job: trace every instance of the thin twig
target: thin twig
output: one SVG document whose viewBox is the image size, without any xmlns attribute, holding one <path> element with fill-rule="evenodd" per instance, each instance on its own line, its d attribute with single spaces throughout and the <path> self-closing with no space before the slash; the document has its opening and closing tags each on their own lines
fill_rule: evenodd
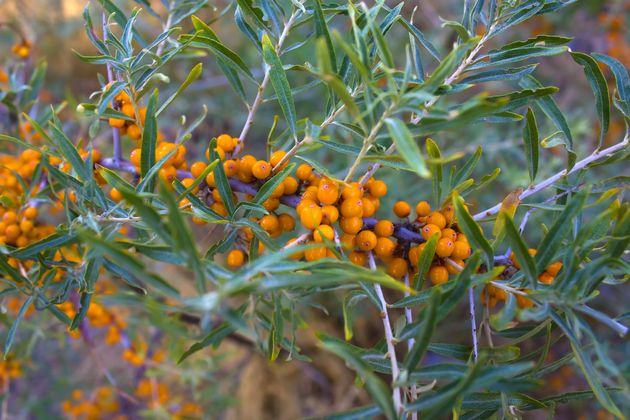
<svg viewBox="0 0 630 420">
<path fill-rule="evenodd" d="M 116 127 L 112 127 L 113 153 L 113 161 L 118 162 L 122 160 L 122 147 L 120 130 Z M 107 18 L 105 12 L 102 12 L 103 41 L 106 45 L 107 41 Z M 113 70 L 110 63 L 108 61 L 106 65 L 107 70 L 108 82 L 110 84 L 115 80 Z"/>
<path fill-rule="evenodd" d="M 470 318 L 471 326 L 471 330 L 473 345 L 473 349 L 474 361 L 476 362 L 478 358 L 477 328 L 475 314 L 475 309 L 474 292 L 472 287 L 469 287 L 468 291 L 469 303 Z"/>
<path fill-rule="evenodd" d="M 396 413 L 400 413 L 402 409 L 401 390 L 396 384 L 400 373 L 397 359 L 393 333 L 387 308 L 387 303 L 384 297 L 380 284 L 376 283 L 374 287 L 381 305 L 381 316 L 383 323 L 387 347 L 392 371 L 392 394 Z M 368 253 L 370 269 L 376 270 L 376 264 L 372 252 Z"/>
<path fill-rule="evenodd" d="M 630 139 L 627 133 L 623 141 L 607 148 L 593 153 L 592 154 L 576 163 L 571 170 L 563 170 L 557 173 L 535 185 L 525 190 L 519 195 L 518 200 L 522 201 L 526 198 L 539 192 L 549 187 L 561 179 L 583 169 L 591 163 L 603 158 L 611 155 L 619 151 L 624 149 L 628 146 Z M 494 206 L 479 213 L 473 216 L 473 220 L 480 220 L 498 213 L 501 207 L 501 203 L 499 203 Z"/>
</svg>

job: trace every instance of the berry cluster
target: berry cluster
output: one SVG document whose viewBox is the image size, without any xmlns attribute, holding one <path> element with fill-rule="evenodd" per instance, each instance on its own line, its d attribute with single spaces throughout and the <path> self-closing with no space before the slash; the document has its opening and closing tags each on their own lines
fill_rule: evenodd
<svg viewBox="0 0 630 420">
<path fill-rule="evenodd" d="M 124 91 L 121 91 L 114 99 L 113 107 L 135 121 L 134 122 L 119 118 L 109 118 L 109 125 L 119 129 L 121 134 L 126 135 L 131 139 L 137 141 L 141 139 L 142 135 L 142 127 L 144 126 L 146 115 L 146 108 L 140 108 L 136 109 L 128 94 Z"/>
</svg>

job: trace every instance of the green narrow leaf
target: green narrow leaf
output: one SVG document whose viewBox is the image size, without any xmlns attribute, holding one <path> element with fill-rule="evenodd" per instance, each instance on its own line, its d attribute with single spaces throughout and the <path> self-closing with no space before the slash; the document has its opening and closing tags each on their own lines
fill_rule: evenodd
<svg viewBox="0 0 630 420">
<path fill-rule="evenodd" d="M 360 290 L 353 290 L 347 294 L 344 298 L 342 310 L 343 314 L 344 324 L 344 336 L 346 341 L 350 341 L 353 337 L 352 322 L 353 319 L 352 314 L 352 308 L 361 301 L 366 298 L 368 298 L 368 296 L 364 291 Z"/>
<path fill-rule="evenodd" d="M 216 186 L 219 191 L 220 196 L 227 210 L 230 217 L 232 217 L 235 209 L 233 199 L 233 193 L 224 169 L 223 164 L 217 164 L 213 170 Z M 217 142 L 215 137 L 210 142 L 209 146 L 210 154 L 210 160 L 213 161 L 219 159 L 216 147 Z"/>
<path fill-rule="evenodd" d="M 252 202 L 257 204 L 261 204 L 268 199 L 284 180 L 292 172 L 296 165 L 295 163 L 291 163 L 264 183 L 258 191 L 255 196 Z"/>
<path fill-rule="evenodd" d="M 579 52 L 571 52 L 571 56 L 578 64 L 582 66 L 588 82 L 595 95 L 596 101 L 596 109 L 600 124 L 600 130 L 599 147 L 602 146 L 605 135 L 609 129 L 610 108 L 609 95 L 606 81 L 596 61 L 590 55 Z"/>
<path fill-rule="evenodd" d="M 529 164 L 528 166 L 530 179 L 533 183 L 536 176 L 538 168 L 539 153 L 538 144 L 538 131 L 535 116 L 531 108 L 528 108 L 526 115 L 526 123 L 523 129 L 524 148 L 526 157 Z"/>
<path fill-rule="evenodd" d="M 335 54 L 334 46 L 332 42 L 329 29 L 325 17 L 322 7 L 321 0 L 314 0 L 313 5 L 314 16 L 315 22 L 315 33 L 317 38 L 323 38 L 327 46 L 328 53 L 329 57 L 329 61 L 331 64 L 331 68 L 333 73 L 337 73 L 336 55 Z"/>
<path fill-rule="evenodd" d="M 498 216 L 503 218 L 503 224 L 507 239 L 527 279 L 529 280 L 531 288 L 536 289 L 538 279 L 536 265 L 533 257 L 529 254 L 527 246 L 522 239 L 517 228 L 512 219 L 506 212 L 500 212 Z"/>
<path fill-rule="evenodd" d="M 203 67 L 202 63 L 199 63 L 193 67 L 185 80 L 179 87 L 161 106 L 156 113 L 156 117 L 160 115 L 190 84 L 200 77 L 202 73 Z"/>
<path fill-rule="evenodd" d="M 627 119 L 630 118 L 630 76 L 625 66 L 616 59 L 600 53 L 593 53 L 592 55 L 599 61 L 608 66 L 612 71 L 615 77 L 616 82 L 617 92 L 619 99 L 616 103 L 618 108 L 622 111 Z"/>
<path fill-rule="evenodd" d="M 294 139 L 297 140 L 296 113 L 294 102 L 289 83 L 285 71 L 273 45 L 269 37 L 265 34 L 262 39 L 263 53 L 264 60 L 270 67 L 270 74 L 271 82 L 289 127 Z"/>
<path fill-rule="evenodd" d="M 284 323 L 282 315 L 281 297 L 279 293 L 275 293 L 273 299 L 274 307 L 270 335 L 270 350 L 269 357 L 270 361 L 275 361 L 279 355 L 284 336 Z"/>
<path fill-rule="evenodd" d="M 424 248 L 419 256 L 418 266 L 418 270 L 414 278 L 414 288 L 419 291 L 422 288 L 424 277 L 430 268 L 437 246 L 437 244 L 440 236 L 436 234 L 430 237 L 425 244 Z"/>
<path fill-rule="evenodd" d="M 4 348 L 4 352 L 3 356 L 5 360 L 10 351 L 20 322 L 26 312 L 30 306 L 33 300 L 33 296 L 31 295 L 26 298 L 19 311 L 8 332 Z"/>
<path fill-rule="evenodd" d="M 195 353 L 207 347 L 216 345 L 222 341 L 223 339 L 236 331 L 236 327 L 232 324 L 228 322 L 225 322 L 213 330 L 209 333 L 200 341 L 195 343 L 179 357 L 177 364 L 180 364 L 189 357 Z"/>
<path fill-rule="evenodd" d="M 142 136 L 141 157 L 141 176 L 145 177 L 149 171 L 155 164 L 157 141 L 157 123 L 156 112 L 158 96 L 158 90 L 155 89 L 150 98 L 148 104 Z M 149 180 L 147 184 L 148 191 L 153 191 L 155 184 L 153 180 Z"/>
<path fill-rule="evenodd" d="M 429 167 L 432 175 L 431 178 L 433 194 L 434 203 L 440 203 L 442 199 L 443 165 L 441 161 L 441 154 L 438 145 L 431 139 L 427 137 L 425 145 L 428 154 L 430 158 Z"/>
<path fill-rule="evenodd" d="M 399 153 L 413 171 L 423 178 L 427 178 L 431 175 L 426 165 L 420 149 L 414 140 L 411 133 L 403 121 L 396 118 L 387 118 L 385 121 L 390 135 L 397 148 Z"/>
<path fill-rule="evenodd" d="M 463 198 L 459 196 L 455 196 L 453 202 L 454 202 L 457 225 L 462 229 L 473 246 L 473 249 L 479 249 L 483 251 L 486 257 L 486 262 L 489 267 L 493 266 L 494 258 L 493 248 L 485 237 L 481 228 L 474 220 L 468 211 L 464 206 L 465 204 Z"/>
<path fill-rule="evenodd" d="M 422 325 L 416 337 L 416 341 L 413 347 L 406 356 L 404 361 L 404 365 L 407 370 L 412 371 L 416 369 L 427 349 L 430 341 L 433 335 L 434 329 L 437 322 L 437 313 L 440 306 L 441 292 L 440 288 L 433 288 L 426 308 L 423 313 L 421 318 L 423 321 Z"/>
</svg>

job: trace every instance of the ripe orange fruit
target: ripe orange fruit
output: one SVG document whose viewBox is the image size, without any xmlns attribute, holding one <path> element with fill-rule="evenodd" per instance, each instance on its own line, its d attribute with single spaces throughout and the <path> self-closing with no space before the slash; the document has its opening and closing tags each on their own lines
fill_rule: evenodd
<svg viewBox="0 0 630 420">
<path fill-rule="evenodd" d="M 435 265 L 430 268 L 428 274 L 429 280 L 435 285 L 446 283 L 448 280 L 449 273 L 445 267 Z"/>
<path fill-rule="evenodd" d="M 457 259 L 462 260 L 468 258 L 470 255 L 470 251 L 471 249 L 467 242 L 459 241 L 459 240 L 454 242 L 454 247 L 453 251 L 451 255 L 453 259 Z"/>
<path fill-rule="evenodd" d="M 538 278 L 539 281 L 544 284 L 552 284 L 554 280 L 554 276 L 549 273 L 546 271 L 545 271 L 539 275 Z"/>
<path fill-rule="evenodd" d="M 396 245 L 391 239 L 383 237 L 379 237 L 377 240 L 377 244 L 373 251 L 378 257 L 382 258 L 386 258 L 390 257 L 393 253 L 396 247 Z"/>
<path fill-rule="evenodd" d="M 279 224 L 282 231 L 289 232 L 294 230 L 296 225 L 295 219 L 289 214 L 285 213 L 278 215 L 278 218 Z"/>
<path fill-rule="evenodd" d="M 342 192 L 342 198 L 345 200 L 353 198 L 361 198 L 363 195 L 363 187 L 358 183 L 356 181 L 345 186 Z"/>
<path fill-rule="evenodd" d="M 348 256 L 348 260 L 354 264 L 355 264 L 359 266 L 365 266 L 365 265 L 367 258 L 366 254 L 362 252 L 356 251 L 352 251 Z"/>
<path fill-rule="evenodd" d="M 224 161 L 223 165 L 225 174 L 228 177 L 233 177 L 237 175 L 238 171 L 238 166 L 237 162 L 231 159 L 229 159 Z"/>
<path fill-rule="evenodd" d="M 421 233 L 424 239 L 427 240 L 432 236 L 436 234 L 441 236 L 441 230 L 437 225 L 431 224 L 426 224 L 422 229 Z"/>
<path fill-rule="evenodd" d="M 431 224 L 435 225 L 441 230 L 445 228 L 446 226 L 446 218 L 439 212 L 433 212 L 431 213 L 430 213 L 427 219 L 427 224 Z"/>
<path fill-rule="evenodd" d="M 279 150 L 271 154 L 269 162 L 272 167 L 273 168 L 277 168 L 276 167 L 281 160 L 286 156 L 286 152 L 282 151 L 283 150 Z M 283 163 L 282 167 L 276 169 L 283 169 L 289 164 L 288 160 Z"/>
<path fill-rule="evenodd" d="M 561 270 L 563 265 L 562 262 L 557 261 L 547 266 L 546 271 L 552 276 L 556 276 L 560 270 Z"/>
<path fill-rule="evenodd" d="M 283 182 L 284 188 L 284 195 L 292 195 L 296 193 L 299 187 L 299 183 L 298 182 L 295 178 L 291 176 L 287 176 L 284 180 Z"/>
<path fill-rule="evenodd" d="M 217 146 L 221 147 L 224 151 L 229 153 L 233 151 L 235 146 L 235 143 L 230 135 L 226 134 L 222 134 L 217 137 Z"/>
<path fill-rule="evenodd" d="M 378 237 L 389 237 L 393 235 L 394 233 L 394 226 L 392 222 L 388 220 L 379 220 L 374 227 L 374 231 Z"/>
<path fill-rule="evenodd" d="M 296 176 L 299 180 L 303 181 L 307 181 L 312 174 L 313 169 L 310 165 L 306 164 L 302 164 L 297 168 L 296 172 Z"/>
<path fill-rule="evenodd" d="M 426 201 L 421 201 L 419 202 L 418 202 L 415 208 L 416 213 L 418 217 L 424 217 L 428 216 L 431 210 L 431 208 L 428 202 Z"/>
<path fill-rule="evenodd" d="M 23 216 L 27 218 L 28 219 L 32 220 L 36 218 L 38 214 L 38 210 L 36 207 L 30 206 L 31 207 L 27 207 L 23 212 Z"/>
<path fill-rule="evenodd" d="M 269 163 L 262 160 L 260 160 L 253 164 L 251 171 L 252 173 L 257 179 L 262 180 L 268 178 L 271 173 L 271 167 Z"/>
<path fill-rule="evenodd" d="M 348 234 L 356 234 L 360 231 L 363 226 L 363 221 L 361 217 L 342 217 L 340 221 L 340 226 L 343 231 Z"/>
<path fill-rule="evenodd" d="M 411 209 L 408 203 L 404 201 L 399 201 L 394 204 L 393 209 L 393 211 L 397 217 L 403 218 L 409 216 Z"/>
<path fill-rule="evenodd" d="M 382 197 L 387 194 L 387 189 L 388 191 L 387 185 L 386 183 L 380 180 L 375 180 L 371 182 L 370 182 L 368 186 L 368 190 L 370 194 L 374 197 L 378 198 Z"/>
<path fill-rule="evenodd" d="M 394 258 L 388 265 L 387 273 L 392 277 L 396 279 L 400 279 L 407 273 L 408 269 L 408 265 L 406 260 L 402 258 Z"/>
<path fill-rule="evenodd" d="M 122 194 L 115 188 L 112 188 L 110 192 L 110 196 L 112 200 L 116 202 L 120 202 L 123 198 Z"/>
<path fill-rule="evenodd" d="M 314 241 L 319 243 L 321 242 L 325 242 L 325 240 L 329 241 L 333 241 L 335 234 L 334 230 L 331 226 L 322 224 L 315 229 L 313 233 L 313 237 Z"/>
<path fill-rule="evenodd" d="M 363 213 L 363 203 L 362 199 L 355 198 L 347 200 L 344 200 L 340 208 L 341 215 L 346 218 L 351 217 L 362 217 Z"/>
<path fill-rule="evenodd" d="M 236 249 L 229 251 L 226 261 L 228 266 L 232 269 L 236 269 L 242 266 L 244 262 L 245 258 L 245 255 L 243 251 Z"/>
<path fill-rule="evenodd" d="M 266 215 L 262 217 L 259 221 L 259 226 L 260 224 L 261 228 L 267 232 L 271 232 L 276 231 L 280 228 L 280 224 L 278 219 L 279 218 L 272 214 L 268 215 Z"/>
<path fill-rule="evenodd" d="M 334 204 L 337 200 L 339 196 L 339 192 L 335 185 L 331 183 L 320 183 L 317 192 L 317 198 L 321 204 L 326 205 L 330 205 Z"/>
<path fill-rule="evenodd" d="M 447 238 L 442 238 L 438 240 L 438 241 L 436 249 L 436 253 L 438 256 L 443 258 L 448 257 L 453 253 L 454 247 L 454 243 L 451 239 Z"/>
<path fill-rule="evenodd" d="M 317 206 L 308 207 L 303 209 L 300 214 L 300 220 L 303 226 L 308 229 L 312 230 L 318 227 L 321 223 L 323 215 L 322 216 L 322 211 L 321 207 Z"/>
<path fill-rule="evenodd" d="M 452 241 L 456 241 L 457 239 L 457 234 L 454 230 L 449 228 L 446 228 L 441 231 L 441 237 L 444 238 L 448 238 L 452 240 Z"/>
<path fill-rule="evenodd" d="M 445 265 L 445 267 L 449 273 L 455 275 L 457 274 L 462 270 L 455 267 L 449 263 L 447 262 Z M 457 259 L 451 259 L 452 263 L 456 264 L 461 267 L 463 268 L 465 264 L 463 260 Z"/>
<path fill-rule="evenodd" d="M 365 251 L 370 251 L 376 247 L 377 241 L 377 237 L 375 233 L 369 230 L 363 230 L 356 235 L 355 241 L 356 245 L 360 250 Z"/>
<path fill-rule="evenodd" d="M 325 258 L 327 255 L 327 248 L 325 247 L 318 247 L 314 248 L 306 249 L 304 252 L 305 259 L 310 262 L 310 261 L 314 261 Z"/>
<path fill-rule="evenodd" d="M 338 208 L 332 205 L 322 206 L 322 215 L 323 213 L 322 223 L 327 224 L 332 224 L 336 222 L 339 217 L 339 213 Z"/>
</svg>

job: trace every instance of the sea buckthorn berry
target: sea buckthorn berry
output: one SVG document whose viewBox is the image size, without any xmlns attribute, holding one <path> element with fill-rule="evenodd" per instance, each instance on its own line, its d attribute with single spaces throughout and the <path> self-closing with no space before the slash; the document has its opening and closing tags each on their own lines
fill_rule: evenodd
<svg viewBox="0 0 630 420">
<path fill-rule="evenodd" d="M 354 248 L 355 241 L 356 235 L 349 234 L 343 233 L 339 238 L 340 243 L 343 248 L 349 250 L 353 248 Z"/>
<path fill-rule="evenodd" d="M 238 171 L 238 167 L 237 162 L 231 159 L 230 159 L 223 161 L 223 166 L 225 174 L 228 177 L 233 177 L 237 175 Z"/>
<path fill-rule="evenodd" d="M 244 155 L 239 161 L 238 169 L 240 174 L 251 176 L 252 174 L 252 169 L 257 160 L 254 156 L 250 155 Z"/>
<path fill-rule="evenodd" d="M 362 199 L 363 207 L 363 212 L 362 216 L 368 218 L 366 217 L 371 217 L 375 214 L 376 210 L 376 208 L 374 205 L 372 200 L 368 199 Z"/>
<path fill-rule="evenodd" d="M 303 210 L 309 207 L 314 207 L 318 206 L 316 202 L 315 201 L 310 199 L 302 198 L 298 205 L 296 207 L 296 213 L 301 214 Z"/>
<path fill-rule="evenodd" d="M 396 247 L 396 245 L 391 239 L 383 237 L 378 237 L 376 246 L 373 251 L 377 256 L 381 258 L 385 258 L 390 257 L 393 253 Z"/>
<path fill-rule="evenodd" d="M 228 266 L 232 269 L 236 269 L 242 266 L 245 260 L 245 255 L 243 251 L 236 249 L 235 250 L 231 250 L 228 254 L 226 261 Z"/>
<path fill-rule="evenodd" d="M 334 230 L 331 226 L 325 225 L 320 225 L 315 229 L 313 233 L 313 237 L 314 241 L 318 243 L 328 241 L 333 241 L 335 236 Z"/>
<path fill-rule="evenodd" d="M 354 182 L 347 185 L 343 188 L 342 194 L 342 198 L 345 200 L 352 198 L 361 198 L 363 195 L 363 188 L 359 183 L 355 182 Z"/>
<path fill-rule="evenodd" d="M 463 268 L 465 264 L 463 260 L 459 259 L 451 259 L 451 261 L 446 263 L 445 267 L 450 274 L 454 274 L 455 275 L 459 273 Z M 453 264 L 455 264 L 462 268 L 458 268 L 452 265 Z"/>
<path fill-rule="evenodd" d="M 229 152 L 228 153 L 233 151 L 235 146 L 233 139 L 230 135 L 226 134 L 222 134 L 217 137 L 217 145 L 222 148 L 225 152 Z"/>
<path fill-rule="evenodd" d="M 425 217 L 429 215 L 431 211 L 431 207 L 427 201 L 421 201 L 416 204 L 415 210 L 418 217 Z"/>
<path fill-rule="evenodd" d="M 463 233 L 458 233 L 456 241 L 468 243 L 468 240 L 465 234 Z"/>
<path fill-rule="evenodd" d="M 442 213 L 438 212 L 433 212 L 428 216 L 427 220 L 427 224 L 431 224 L 435 225 L 441 230 L 445 228 L 446 226 L 446 219 Z"/>
<path fill-rule="evenodd" d="M 404 201 L 399 201 L 394 204 L 393 209 L 393 213 L 394 211 L 395 215 L 401 218 L 407 217 L 410 213 L 411 211 L 410 207 L 408 203 Z"/>
<path fill-rule="evenodd" d="M 322 223 L 327 224 L 329 225 L 334 223 L 338 220 L 339 216 L 339 211 L 338 211 L 337 207 L 330 205 L 326 206 L 322 206 L 322 213 L 323 217 L 322 219 Z"/>
<path fill-rule="evenodd" d="M 463 260 L 469 257 L 471 249 L 468 243 L 459 240 L 454 242 L 454 247 L 453 251 L 451 255 L 453 259 L 456 259 Z"/>
<path fill-rule="evenodd" d="M 454 243 L 451 239 L 447 238 L 442 238 L 438 240 L 438 241 L 436 249 L 436 253 L 438 256 L 443 258 L 448 257 L 453 253 L 454 247 Z"/>
<path fill-rule="evenodd" d="M 361 217 L 342 217 L 340 221 L 340 226 L 343 231 L 348 234 L 356 234 L 362 229 L 363 225 L 363 221 Z"/>
<path fill-rule="evenodd" d="M 554 276 L 549 273 L 546 271 L 545 271 L 539 275 L 538 278 L 539 281 L 544 284 L 552 284 L 554 280 Z"/>
<path fill-rule="evenodd" d="M 516 296 L 517 305 L 522 309 L 525 309 L 530 308 L 534 306 L 534 302 L 529 298 L 525 296 L 518 294 Z"/>
<path fill-rule="evenodd" d="M 284 183 L 280 183 L 272 192 L 271 197 L 274 198 L 278 198 L 278 199 L 284 195 Z"/>
<path fill-rule="evenodd" d="M 322 214 L 322 209 L 318 206 L 310 206 L 303 209 L 300 214 L 300 220 L 303 226 L 308 229 L 312 230 L 318 227 L 321 223 L 323 215 Z"/>
<path fill-rule="evenodd" d="M 448 238 L 452 240 L 452 241 L 456 241 L 457 239 L 457 234 L 454 230 L 449 228 L 446 228 L 442 230 L 441 235 L 442 238 Z"/>
<path fill-rule="evenodd" d="M 296 225 L 295 219 L 289 214 L 285 213 L 278 215 L 278 218 L 279 224 L 282 230 L 286 232 L 289 232 L 294 230 Z"/>
<path fill-rule="evenodd" d="M 130 103 L 125 103 L 121 108 L 121 112 L 127 116 L 133 118 L 135 118 L 135 111 L 133 105 Z"/>
<path fill-rule="evenodd" d="M 454 207 L 451 205 L 447 205 L 440 211 L 443 216 L 445 217 L 447 225 L 451 225 L 454 219 L 455 211 L 454 212 Z"/>
<path fill-rule="evenodd" d="M 317 201 L 318 199 L 317 197 L 318 187 L 312 186 L 310 186 L 306 188 L 302 194 L 302 199 L 308 199 L 313 201 Z"/>
<path fill-rule="evenodd" d="M 312 186 L 318 187 L 322 179 L 322 177 L 321 176 L 314 173 L 312 174 L 311 174 L 307 180 L 307 183 Z"/>
<path fill-rule="evenodd" d="M 228 213 L 227 209 L 224 204 L 219 202 L 215 202 L 209 207 L 218 214 L 224 217 L 225 217 L 229 214 Z"/>
<path fill-rule="evenodd" d="M 446 268 L 442 266 L 434 265 L 429 269 L 428 276 L 432 284 L 436 285 L 445 284 L 448 280 L 449 274 Z"/>
<path fill-rule="evenodd" d="M 561 270 L 563 265 L 562 262 L 557 261 L 547 266 L 546 271 L 552 276 L 556 276 L 560 270 Z"/>
<path fill-rule="evenodd" d="M 207 166 L 204 162 L 198 161 L 200 162 L 196 162 L 191 165 L 190 170 L 192 175 L 195 179 L 200 177 L 206 168 Z"/>
<path fill-rule="evenodd" d="M 8 242 L 12 242 L 16 240 L 20 235 L 21 232 L 19 226 L 16 224 L 11 224 L 6 227 L 4 236 Z"/>
<path fill-rule="evenodd" d="M 15 242 L 16 247 L 21 248 L 25 247 L 28 245 L 29 241 L 27 237 L 23 235 L 22 235 L 18 237 Z"/>
<path fill-rule="evenodd" d="M 422 228 L 421 233 L 424 239 L 427 240 L 432 236 L 436 234 L 441 236 L 441 230 L 437 225 L 431 224 L 427 224 Z"/>
<path fill-rule="evenodd" d="M 348 200 L 344 200 L 340 208 L 340 212 L 342 216 L 346 218 L 353 217 L 362 217 L 363 213 L 363 203 L 362 199 L 354 198 Z"/>
<path fill-rule="evenodd" d="M 299 187 L 299 183 L 298 182 L 295 178 L 291 176 L 287 176 L 284 180 L 283 182 L 284 188 L 284 195 L 292 195 L 296 193 Z"/>
<path fill-rule="evenodd" d="M 142 132 L 140 128 L 135 124 L 132 124 L 127 127 L 126 135 L 127 133 L 128 137 L 134 140 L 140 140 L 142 136 Z"/>
<path fill-rule="evenodd" d="M 221 147 L 217 147 L 213 150 L 215 150 L 220 160 L 223 161 L 225 158 L 225 152 Z"/>
<path fill-rule="evenodd" d="M 310 165 L 306 164 L 302 164 L 297 168 L 296 172 L 296 176 L 299 180 L 303 181 L 307 181 L 312 174 L 313 169 Z"/>
<path fill-rule="evenodd" d="M 280 206 L 280 202 L 278 198 L 270 197 L 262 203 L 263 207 L 267 210 L 271 212 L 271 211 L 275 211 Z"/>
<path fill-rule="evenodd" d="M 384 181 L 379 180 L 375 180 L 371 182 L 370 182 L 368 186 L 367 187 L 370 194 L 374 197 L 378 198 L 382 197 L 386 195 L 388 190 L 387 185 Z"/>
<path fill-rule="evenodd" d="M 200 218 L 196 216 L 193 216 L 191 219 L 194 224 L 199 225 L 206 225 L 208 222 L 203 219 Z"/>
<path fill-rule="evenodd" d="M 214 172 L 209 172 L 206 176 L 205 180 L 208 186 L 213 188 L 216 187 L 215 177 Z"/>
<path fill-rule="evenodd" d="M 520 269 L 521 269 L 521 267 L 514 252 L 512 252 L 509 257 L 515 268 Z M 537 254 L 537 250 L 533 248 L 529 248 L 528 251 L 529 255 L 533 257 Z"/>
<path fill-rule="evenodd" d="M 258 160 L 252 167 L 252 173 L 258 180 L 263 180 L 269 177 L 271 173 L 271 167 L 269 163 L 262 160 Z"/>
<path fill-rule="evenodd" d="M 335 185 L 331 183 L 320 183 L 317 192 L 317 198 L 321 204 L 326 205 L 332 205 L 337 201 L 339 196 L 339 192 Z"/>
<path fill-rule="evenodd" d="M 377 237 L 375 233 L 369 230 L 363 230 L 356 235 L 355 241 L 356 245 L 360 250 L 365 251 L 370 251 L 376 247 L 377 241 Z"/>
<path fill-rule="evenodd" d="M 274 215 L 265 215 L 259 220 L 259 224 L 263 230 L 267 231 L 268 232 L 272 232 L 277 230 L 281 227 L 280 226 L 278 218 Z"/>
<path fill-rule="evenodd" d="M 121 128 L 125 126 L 125 120 L 121 119 L 113 118 L 109 118 L 109 120 L 108 121 L 110 126 L 117 128 Z"/>
<path fill-rule="evenodd" d="M 20 229 L 23 234 L 27 234 L 33 230 L 34 225 L 32 221 L 28 219 L 24 219 L 26 220 L 22 220 L 19 225 Z"/>
<path fill-rule="evenodd" d="M 305 250 L 304 253 L 305 259 L 310 262 L 311 261 L 317 261 L 317 260 L 325 258 L 327 255 L 327 248 L 325 247 L 316 247 L 314 248 L 310 248 Z"/>
<path fill-rule="evenodd" d="M 374 231 L 377 236 L 382 237 L 389 237 L 393 235 L 394 233 L 394 226 L 392 222 L 388 220 L 379 220 L 374 227 Z"/>
<path fill-rule="evenodd" d="M 130 158 L 131 163 L 135 166 L 138 167 L 140 166 L 141 158 L 141 150 L 140 148 L 136 148 L 131 151 Z"/>
<path fill-rule="evenodd" d="M 359 266 L 365 266 L 365 265 L 367 258 L 366 254 L 364 252 L 354 251 L 348 254 L 348 260 L 352 263 Z"/>
<path fill-rule="evenodd" d="M 401 279 L 408 271 L 408 265 L 406 260 L 402 258 L 394 258 L 388 265 L 387 273 L 392 277 L 396 279 Z"/>
<path fill-rule="evenodd" d="M 110 196 L 112 200 L 116 202 L 120 202 L 123 198 L 123 197 L 119 190 L 115 188 L 112 188 L 110 192 Z"/>
<path fill-rule="evenodd" d="M 304 256 L 304 252 L 302 251 L 297 251 L 295 252 L 290 254 L 288 258 L 295 260 L 299 260 L 303 258 Z M 292 244 L 298 240 L 296 239 L 298 238 L 292 238 L 287 241 L 285 247 L 291 248 L 296 246 L 299 244 L 293 245 Z"/>
<path fill-rule="evenodd" d="M 38 209 L 36 207 L 30 206 L 31 207 L 27 207 L 23 212 L 23 216 L 27 218 L 28 219 L 33 220 L 37 217 L 38 213 Z"/>
<path fill-rule="evenodd" d="M 419 261 L 421 250 L 419 246 L 413 246 L 409 248 L 408 256 L 409 260 L 411 263 L 413 267 L 417 267 Z"/>
<path fill-rule="evenodd" d="M 187 189 L 191 187 L 194 184 L 195 180 L 196 179 L 190 178 L 185 178 L 181 180 L 182 185 Z M 197 193 L 199 189 L 200 188 L 196 187 L 192 190 L 193 193 Z"/>
<path fill-rule="evenodd" d="M 277 168 L 276 167 L 281 160 L 286 156 L 286 152 L 282 151 L 283 150 L 279 150 L 271 154 L 269 162 L 272 167 L 273 168 Z M 283 169 L 289 164 L 288 160 L 283 163 L 282 167 L 276 169 Z"/>
</svg>

